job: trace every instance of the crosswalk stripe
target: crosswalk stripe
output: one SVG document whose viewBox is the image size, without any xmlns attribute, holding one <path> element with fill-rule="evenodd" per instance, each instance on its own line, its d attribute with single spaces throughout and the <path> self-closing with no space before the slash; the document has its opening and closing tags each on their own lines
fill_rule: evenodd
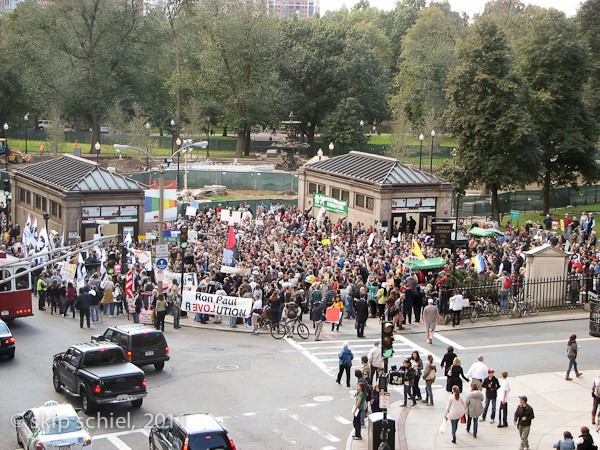
<svg viewBox="0 0 600 450">
<path fill-rule="evenodd" d="M 316 357 L 307 350 L 303 348 L 304 347 L 293 340 L 294 339 L 284 338 L 287 342 L 299 351 L 317 366 L 321 370 L 328 375 L 332 375 L 329 368 Z"/>
<path fill-rule="evenodd" d="M 299 416 L 295 414 L 290 414 L 289 417 L 313 431 L 331 442 L 338 442 L 341 440 L 336 437 L 325 431 L 320 430 L 317 426 L 307 422 L 303 422 Z"/>
<path fill-rule="evenodd" d="M 119 450 L 133 450 L 129 446 L 124 443 L 119 437 L 115 436 L 106 436 L 106 439 L 112 444 Z"/>
<path fill-rule="evenodd" d="M 337 415 L 333 417 L 340 423 L 344 425 L 348 425 L 352 423 L 352 422 L 341 416 Z"/>
<path fill-rule="evenodd" d="M 405 337 L 406 336 L 400 335 L 394 335 L 395 340 L 400 340 L 404 342 L 405 343 L 412 345 L 412 349 L 419 351 L 419 354 L 423 360 L 424 359 L 426 358 L 426 355 L 431 354 L 433 357 L 435 361 L 441 361 L 441 358 L 437 356 L 432 352 L 416 344 Z"/>
<path fill-rule="evenodd" d="M 434 333 L 434 337 L 447 344 L 453 346 L 455 350 L 465 350 L 465 347 L 448 338 L 444 336 L 439 333 Z"/>
</svg>

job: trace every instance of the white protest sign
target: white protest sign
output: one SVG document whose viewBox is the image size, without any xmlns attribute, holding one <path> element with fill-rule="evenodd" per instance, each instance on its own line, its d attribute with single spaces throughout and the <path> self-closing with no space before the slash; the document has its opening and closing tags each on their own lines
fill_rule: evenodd
<svg viewBox="0 0 600 450">
<path fill-rule="evenodd" d="M 232 211 L 231 218 L 231 222 L 238 224 L 241 222 L 242 212 L 240 211 Z"/>
<path fill-rule="evenodd" d="M 195 207 L 189 206 L 186 208 L 186 212 L 185 215 L 188 216 L 195 216 L 197 211 L 197 210 Z"/>
<path fill-rule="evenodd" d="M 223 253 L 222 264 L 229 266 L 233 261 L 233 250 L 223 249 Z"/>
<path fill-rule="evenodd" d="M 195 243 L 193 242 L 197 242 L 198 238 L 198 232 L 195 230 L 189 230 L 188 233 L 188 242 Z"/>
<path fill-rule="evenodd" d="M 221 211 L 221 215 L 220 220 L 225 222 L 229 222 L 230 215 L 230 211 L 227 209 L 222 209 Z"/>
<path fill-rule="evenodd" d="M 182 295 L 182 310 L 192 313 L 214 314 L 232 317 L 249 317 L 251 313 L 252 298 L 245 298 L 204 293 L 200 292 L 186 292 L 184 291 Z"/>
</svg>

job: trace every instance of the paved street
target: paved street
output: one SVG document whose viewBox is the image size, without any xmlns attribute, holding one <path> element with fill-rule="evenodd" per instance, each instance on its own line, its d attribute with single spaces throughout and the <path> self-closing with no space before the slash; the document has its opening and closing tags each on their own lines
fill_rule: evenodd
<svg viewBox="0 0 600 450">
<path fill-rule="evenodd" d="M 149 394 L 139 411 L 123 406 L 102 409 L 101 416 L 88 419 L 87 424 L 95 437 L 94 446 L 98 449 L 146 449 L 148 428 L 166 415 L 190 412 L 210 412 L 222 421 L 240 449 L 279 449 L 286 445 L 309 449 L 344 449 L 351 431 L 350 412 L 353 391 L 336 384 L 332 379 L 337 373 L 337 354 L 346 340 L 355 354 L 355 366 L 378 338 L 379 327 L 371 320 L 364 339 L 356 339 L 352 322 L 346 322 L 341 332 L 330 332 L 327 327 L 322 341 L 293 339 L 275 340 L 267 334 L 256 335 L 191 328 L 176 331 L 169 327 L 166 332 L 172 358 L 161 373 L 146 367 Z M 424 334 L 415 331 L 397 335 L 394 346 L 396 353 L 390 365 L 397 364 L 414 350 L 433 354 L 436 359 L 442 357 L 449 342 L 455 345 L 466 369 L 480 353 L 486 355 L 486 363 L 498 371 L 505 369 L 515 376 L 562 370 L 566 367 L 565 342 L 569 334 L 577 332 L 582 348 L 578 362 L 583 373 L 597 368 L 597 356 L 600 352 L 600 341 L 587 337 L 587 320 L 443 331 L 432 345 L 425 344 Z M 51 399 L 71 402 L 78 407 L 79 400 L 54 392 L 51 381 L 51 355 L 65 349 L 71 344 L 88 340 L 90 335 L 102 332 L 106 324 L 125 323 L 124 319 L 105 319 L 105 325 L 81 330 L 77 321 L 39 312 L 33 317 L 15 321 L 11 326 L 17 342 L 17 357 L 12 361 L 0 360 L 0 372 L 9 383 L 3 383 L 0 392 L 3 399 L 10 398 L 11 392 L 20 393 L 0 410 L 0 449 L 11 449 L 17 446 L 10 420 L 12 415 Z M 446 396 L 441 377 L 435 384 L 436 395 Z M 401 399 L 394 387 L 392 403 Z"/>
</svg>

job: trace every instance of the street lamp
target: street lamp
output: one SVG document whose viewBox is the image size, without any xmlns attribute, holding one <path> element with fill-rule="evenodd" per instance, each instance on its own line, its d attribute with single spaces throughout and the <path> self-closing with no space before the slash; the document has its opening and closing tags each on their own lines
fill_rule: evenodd
<svg viewBox="0 0 600 450">
<path fill-rule="evenodd" d="M 4 123 L 3 128 L 4 129 L 5 143 L 6 148 L 5 149 L 5 170 L 8 171 L 8 161 L 10 153 L 8 143 L 7 131 L 9 127 L 7 123 Z"/>
<path fill-rule="evenodd" d="M 177 189 L 179 189 L 180 173 L 180 158 L 181 152 L 180 154 L 179 149 L 182 143 L 181 139 L 178 137 L 176 141 L 177 149 L 178 149 L 177 153 L 178 153 L 177 176 Z"/>
<path fill-rule="evenodd" d="M 329 146 L 328 146 L 330 154 L 330 158 L 332 158 L 332 155 L 334 148 L 335 147 L 333 142 L 330 142 Z"/>
<path fill-rule="evenodd" d="M 101 148 L 101 146 L 99 142 L 96 142 L 95 146 L 96 154 L 96 161 L 98 164 L 99 160 L 99 156 Z"/>
<path fill-rule="evenodd" d="M 24 116 L 25 128 L 25 137 L 26 145 L 25 152 L 27 155 L 28 151 L 28 121 L 29 119 L 28 114 L 30 113 L 28 113 Z"/>
<path fill-rule="evenodd" d="M 319 159 L 319 161 L 321 161 L 323 154 L 323 152 L 321 148 L 319 148 L 317 152 L 317 155 Z"/>
<path fill-rule="evenodd" d="M 145 127 L 147 134 L 147 139 L 148 137 L 147 144 L 150 145 L 150 129 L 151 127 L 148 121 L 145 123 Z M 147 155 L 147 162 L 146 167 L 149 167 L 149 160 Z M 148 151 L 148 148 L 147 149 Z"/>
<path fill-rule="evenodd" d="M 175 136 L 174 138 L 175 131 L 174 126 L 175 128 L 175 123 L 174 119 L 171 119 L 170 123 L 171 127 L 172 141 L 172 154 L 173 156 L 174 152 Z"/>
<path fill-rule="evenodd" d="M 431 143 L 430 162 L 430 172 L 432 175 L 432 168 L 433 150 L 434 144 L 435 132 L 433 129 L 431 132 Z"/>
<path fill-rule="evenodd" d="M 419 165 L 419 170 L 423 169 L 422 168 L 422 150 L 424 138 L 424 135 L 422 134 L 419 135 L 420 146 Z"/>
<path fill-rule="evenodd" d="M 363 130 L 364 122 L 362 119 L 360 122 L 360 147 L 361 153 L 363 149 L 362 144 L 362 134 Z"/>
<path fill-rule="evenodd" d="M 210 155 L 209 154 L 209 148 L 210 130 L 210 117 L 208 116 L 206 117 L 207 125 L 207 138 L 206 155 L 206 159 L 208 159 Z"/>
</svg>

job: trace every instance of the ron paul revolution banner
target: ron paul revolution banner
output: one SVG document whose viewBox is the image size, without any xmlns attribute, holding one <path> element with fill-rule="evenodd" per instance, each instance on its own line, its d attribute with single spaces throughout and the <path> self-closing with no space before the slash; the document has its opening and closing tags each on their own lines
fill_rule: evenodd
<svg viewBox="0 0 600 450">
<path fill-rule="evenodd" d="M 214 314 L 223 316 L 244 317 L 249 317 L 251 314 L 252 298 L 244 298 L 211 294 L 199 292 L 188 292 L 184 291 L 182 295 L 182 310 L 192 313 Z"/>
</svg>

